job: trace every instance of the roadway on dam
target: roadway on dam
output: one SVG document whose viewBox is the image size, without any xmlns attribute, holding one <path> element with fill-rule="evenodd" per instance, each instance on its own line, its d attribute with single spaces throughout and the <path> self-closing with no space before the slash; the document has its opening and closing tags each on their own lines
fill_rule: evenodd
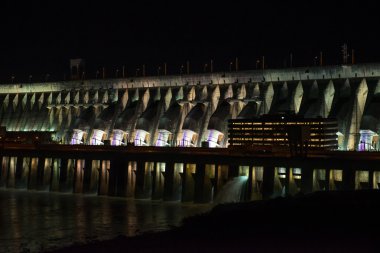
<svg viewBox="0 0 380 253">
<path fill-rule="evenodd" d="M 29 144 L 23 144 L 3 143 L 0 147 L 0 155 L 5 156 L 12 156 L 58 158 L 100 160 L 115 160 L 124 159 L 128 161 L 159 162 L 189 163 L 218 164 L 234 165 L 239 166 L 243 165 L 262 166 L 304 167 L 342 169 L 371 169 L 375 170 L 379 169 L 380 152 L 333 151 L 311 151 L 301 154 L 292 154 L 288 151 L 280 151 L 274 152 L 266 150 L 262 150 L 245 148 L 228 148 L 168 147 L 117 146 L 91 145 Z"/>
</svg>

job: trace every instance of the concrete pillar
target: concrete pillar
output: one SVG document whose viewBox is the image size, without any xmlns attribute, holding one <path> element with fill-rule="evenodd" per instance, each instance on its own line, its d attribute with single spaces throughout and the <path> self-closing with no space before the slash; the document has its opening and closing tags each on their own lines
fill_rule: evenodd
<svg viewBox="0 0 380 253">
<path fill-rule="evenodd" d="M 301 188 L 301 184 L 302 176 L 303 169 L 299 168 L 287 168 L 288 180 L 288 184 L 287 186 L 288 190 L 288 194 L 293 195 L 293 196 L 300 192 Z"/>
<path fill-rule="evenodd" d="M 85 164 L 84 172 L 83 187 L 83 193 L 89 194 L 93 194 L 98 192 L 98 181 L 100 165 L 100 161 L 98 160 L 92 160 L 86 159 Z"/>
<path fill-rule="evenodd" d="M 289 168 L 281 167 L 275 167 L 274 182 L 274 187 L 273 191 L 274 196 L 281 196 L 285 195 L 285 196 L 289 194 L 289 178 L 290 174 L 289 172 Z"/>
<path fill-rule="evenodd" d="M 91 180 L 93 175 L 92 170 L 92 160 L 86 159 L 84 163 L 83 174 L 83 193 L 92 193 L 92 184 Z"/>
<path fill-rule="evenodd" d="M 114 159 L 110 161 L 109 179 L 108 184 L 108 195 L 113 196 L 120 196 L 125 197 L 127 194 L 127 182 L 128 172 L 127 174 L 128 168 L 128 162 L 121 158 L 119 159 Z"/>
<path fill-rule="evenodd" d="M 6 182 L 8 169 L 9 157 L 3 156 L 1 156 L 0 159 L 0 187 L 4 187 L 6 186 Z"/>
<path fill-rule="evenodd" d="M 306 166 L 301 169 L 301 174 L 300 191 L 305 194 L 310 193 L 313 191 L 314 173 L 314 171 L 312 167 L 308 166 L 306 168 Z"/>
<path fill-rule="evenodd" d="M 100 163 L 101 166 L 99 170 L 99 181 L 98 186 L 99 184 L 98 191 L 98 195 L 107 195 L 108 193 L 108 181 L 109 177 L 110 161 L 104 160 L 100 161 Z"/>
<path fill-rule="evenodd" d="M 44 189 L 43 184 L 44 186 L 44 181 L 45 163 L 45 158 L 43 157 L 38 157 L 37 160 L 37 169 L 35 177 L 36 177 L 36 184 L 35 188 L 38 190 L 42 190 Z M 34 174 L 35 173 L 31 173 L 31 180 L 30 187 L 33 187 L 32 189 L 34 189 L 33 183 L 34 183 L 34 178 L 33 180 Z"/>
<path fill-rule="evenodd" d="M 368 189 L 375 189 L 375 183 L 374 176 L 374 172 L 373 170 L 369 170 L 368 173 Z"/>
<path fill-rule="evenodd" d="M 16 188 L 23 189 L 28 187 L 28 183 L 30 167 L 31 158 L 29 157 L 18 157 L 17 161 L 16 174 Z"/>
<path fill-rule="evenodd" d="M 61 159 L 61 164 L 59 170 L 59 191 L 62 192 L 72 192 L 73 190 L 73 178 L 74 174 L 73 165 L 72 159 Z"/>
<path fill-rule="evenodd" d="M 318 191 L 325 190 L 326 184 L 326 170 L 324 169 L 313 169 L 312 174 L 313 181 L 312 184 L 312 191 Z M 301 189 L 301 190 L 303 189 L 302 187 L 307 188 L 307 183 L 306 186 L 302 186 Z M 308 176 L 306 174 L 306 181 Z M 306 192 L 308 191 L 306 190 L 305 190 Z M 309 168 L 308 166 L 307 168 Z"/>
<path fill-rule="evenodd" d="M 17 161 L 17 157 L 9 157 L 9 162 L 7 174 L 7 182 L 6 184 L 7 188 L 14 188 L 15 186 L 16 169 Z"/>
<path fill-rule="evenodd" d="M 183 166 L 185 166 L 181 163 L 166 163 L 165 171 L 164 173 L 165 181 L 164 186 L 163 199 L 166 201 L 177 201 L 181 199 L 181 186 L 182 188 L 181 176 L 180 176 L 183 171 Z"/>
<path fill-rule="evenodd" d="M 344 169 L 342 172 L 342 190 L 354 190 L 355 188 L 355 170 L 354 170 L 350 168 L 348 169 Z"/>
<path fill-rule="evenodd" d="M 137 163 L 135 162 L 129 162 L 127 165 L 128 170 L 127 173 L 127 197 L 133 197 L 135 196 L 136 182 L 136 175 Z"/>
<path fill-rule="evenodd" d="M 212 201 L 212 187 L 211 178 L 214 178 L 214 171 L 215 165 L 205 164 L 201 163 L 196 165 L 195 181 L 194 196 L 194 202 L 199 203 L 208 203 Z"/>
<path fill-rule="evenodd" d="M 254 181 L 254 168 L 253 166 L 249 166 L 248 177 L 247 186 L 247 190 L 245 195 L 245 199 L 243 200 L 251 200 L 253 191 Z"/>
<path fill-rule="evenodd" d="M 251 168 L 252 172 L 252 179 L 247 182 L 251 182 L 250 192 L 251 190 L 250 198 L 247 200 L 261 200 L 263 196 L 262 195 L 261 189 L 263 180 L 263 173 L 264 167 L 260 166 L 254 166 Z"/>
<path fill-rule="evenodd" d="M 75 162 L 74 181 L 74 193 L 83 193 L 83 188 L 84 172 L 86 164 L 84 163 L 87 162 L 83 159 L 77 159 Z"/>
<path fill-rule="evenodd" d="M 273 195 L 274 189 L 274 184 L 275 168 L 271 166 L 265 166 L 263 172 L 262 193 L 263 199 L 268 199 Z"/>
<path fill-rule="evenodd" d="M 3 187 L 3 180 L 4 176 L 3 165 L 3 156 L 0 156 L 0 187 Z"/>
<path fill-rule="evenodd" d="M 373 189 L 379 189 L 380 181 L 380 171 L 374 171 L 373 174 Z"/>
<path fill-rule="evenodd" d="M 30 161 L 30 166 L 28 178 L 28 189 L 37 190 L 38 188 L 38 163 L 40 159 L 41 158 L 33 157 L 32 157 Z"/>
<path fill-rule="evenodd" d="M 212 179 L 213 187 L 213 198 L 214 200 L 217 195 L 220 190 L 228 180 L 229 168 L 229 166 L 227 165 L 215 165 L 215 173 L 213 181 Z"/>
<path fill-rule="evenodd" d="M 60 173 L 61 159 L 57 158 L 54 158 L 51 160 L 51 164 L 49 165 L 51 169 L 50 186 L 50 191 L 59 191 L 59 181 Z"/>
<path fill-rule="evenodd" d="M 164 179 L 164 173 L 166 173 L 168 168 L 173 165 L 167 163 L 157 162 L 156 162 L 153 169 L 152 174 L 152 199 L 154 200 L 158 200 L 163 198 L 164 187 L 164 183 L 166 180 L 166 174 Z"/>
<path fill-rule="evenodd" d="M 237 165 L 231 165 L 230 167 L 229 165 L 228 176 L 229 179 L 232 178 L 239 176 L 239 166 Z"/>
<path fill-rule="evenodd" d="M 195 174 L 196 166 L 195 164 L 185 164 L 183 169 L 182 180 L 182 202 L 187 202 L 194 201 L 194 177 L 193 175 Z"/>
<path fill-rule="evenodd" d="M 146 199 L 151 198 L 151 193 L 152 189 L 151 186 L 152 179 L 151 172 L 153 168 L 154 163 L 150 162 L 139 161 L 137 162 L 136 175 L 135 198 L 140 199 Z"/>
</svg>

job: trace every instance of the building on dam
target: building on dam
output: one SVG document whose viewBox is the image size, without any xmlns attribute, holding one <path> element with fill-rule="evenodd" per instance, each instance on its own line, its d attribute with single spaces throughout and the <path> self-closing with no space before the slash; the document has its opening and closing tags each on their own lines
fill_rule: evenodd
<svg viewBox="0 0 380 253">
<path fill-rule="evenodd" d="M 0 91 L 0 123 L 9 131 L 54 131 L 54 140 L 64 144 L 111 145 L 126 145 L 131 142 L 136 146 L 228 147 L 229 143 L 228 136 L 228 119 L 250 119 L 265 114 L 272 114 L 290 110 L 306 118 L 335 118 L 338 123 L 337 137 L 340 150 L 379 150 L 378 138 L 380 119 L 380 64 L 361 64 L 353 65 L 314 67 L 211 73 L 171 76 L 134 77 L 120 79 L 106 79 L 35 83 L 2 84 Z"/>
<path fill-rule="evenodd" d="M 264 151 L 273 151 L 276 147 L 278 151 L 285 150 L 304 152 L 311 150 L 336 150 L 338 146 L 338 140 L 337 135 L 338 129 L 336 120 L 331 118 L 305 118 L 300 115 L 285 113 L 270 115 L 265 114 L 258 118 L 244 119 L 230 119 L 228 129 L 229 145 L 236 146 L 256 147 Z"/>
</svg>

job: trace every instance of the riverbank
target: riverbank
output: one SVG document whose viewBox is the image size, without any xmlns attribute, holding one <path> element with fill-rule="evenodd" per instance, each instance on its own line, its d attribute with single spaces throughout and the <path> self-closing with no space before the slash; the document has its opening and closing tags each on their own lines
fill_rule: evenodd
<svg viewBox="0 0 380 253">
<path fill-rule="evenodd" d="M 74 245 L 54 252 L 65 252 L 182 252 L 305 252 L 374 252 L 380 238 L 380 191 L 373 190 L 371 191 L 330 192 L 318 192 L 303 196 L 292 197 L 244 203 L 219 205 L 212 209 L 209 213 L 185 219 L 182 226 L 165 232 L 155 233 L 148 233 L 133 238 L 119 237 L 108 241 L 96 242 L 85 245 Z"/>
</svg>

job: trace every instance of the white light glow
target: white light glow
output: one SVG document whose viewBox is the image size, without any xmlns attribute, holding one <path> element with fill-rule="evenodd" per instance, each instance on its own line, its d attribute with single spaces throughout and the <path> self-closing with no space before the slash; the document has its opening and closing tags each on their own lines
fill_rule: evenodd
<svg viewBox="0 0 380 253">
<path fill-rule="evenodd" d="M 147 134 L 150 134 L 147 131 L 139 129 L 136 130 L 136 135 L 134 141 L 134 145 L 137 146 L 147 146 L 146 139 Z"/>
<path fill-rule="evenodd" d="M 114 146 L 119 146 L 124 144 L 123 141 L 125 132 L 123 130 L 119 129 L 114 129 L 113 132 L 113 136 L 111 141 L 111 145 Z"/>
<path fill-rule="evenodd" d="M 102 142 L 103 136 L 105 132 L 103 130 L 95 129 L 93 130 L 93 134 L 91 138 L 90 144 L 93 145 L 103 145 L 104 143 Z"/>
<path fill-rule="evenodd" d="M 161 146 L 159 147 L 167 146 L 169 145 L 168 140 L 170 133 L 170 132 L 164 129 L 159 129 L 158 137 L 156 142 L 156 146 Z"/>
<path fill-rule="evenodd" d="M 74 132 L 72 138 L 70 142 L 71 145 L 80 144 L 84 143 L 82 141 L 82 140 L 84 133 L 85 132 L 79 129 L 75 129 L 73 130 Z"/>
</svg>

